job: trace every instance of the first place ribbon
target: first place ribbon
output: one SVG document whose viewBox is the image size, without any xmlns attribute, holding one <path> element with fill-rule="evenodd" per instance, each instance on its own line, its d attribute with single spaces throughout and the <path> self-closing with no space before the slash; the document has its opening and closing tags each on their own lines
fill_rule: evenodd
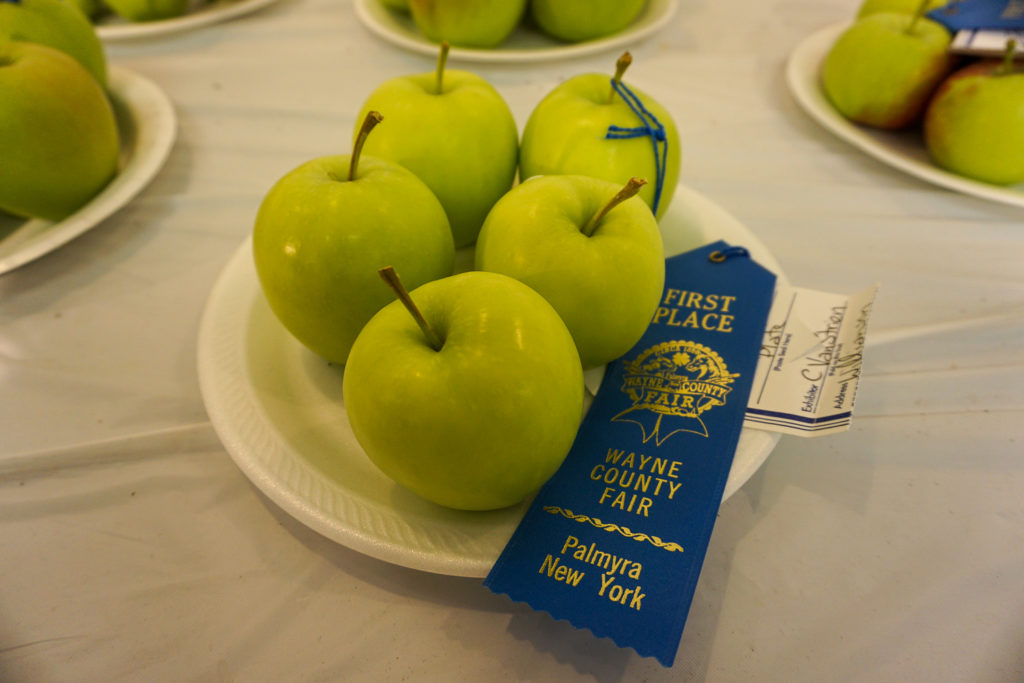
<svg viewBox="0 0 1024 683">
<path fill-rule="evenodd" d="M 942 24 L 953 33 L 962 30 L 1024 30 L 1024 0 L 957 0 L 927 12 L 928 17 Z"/>
<path fill-rule="evenodd" d="M 560 470 L 543 486 L 484 583 L 488 588 L 550 614 L 671 666 L 674 660 L 739 437 L 776 278 L 750 258 L 745 249 L 718 242 L 666 260 L 666 288 L 650 326 L 630 352 L 608 366 L 599 391 Z"/>
</svg>

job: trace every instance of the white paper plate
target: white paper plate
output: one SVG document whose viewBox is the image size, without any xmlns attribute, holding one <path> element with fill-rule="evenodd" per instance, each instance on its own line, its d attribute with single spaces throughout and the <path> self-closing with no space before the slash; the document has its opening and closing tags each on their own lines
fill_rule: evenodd
<svg viewBox="0 0 1024 683">
<path fill-rule="evenodd" d="M 111 64 L 109 68 L 109 90 L 117 117 L 121 141 L 121 168 L 117 176 L 89 203 L 64 220 L 55 222 L 38 219 L 27 220 L 0 214 L 0 275 L 46 254 L 92 228 L 123 206 L 150 182 L 166 161 L 176 135 L 176 119 L 172 104 L 164 92 L 149 80 L 127 69 Z"/>
<path fill-rule="evenodd" d="M 131 22 L 120 18 L 113 14 L 100 18 L 96 23 L 97 33 L 102 40 L 109 41 L 129 40 L 164 35 L 193 29 L 224 21 L 254 12 L 278 0 L 210 0 L 193 2 L 187 12 L 181 16 L 167 19 L 145 22 Z"/>
<path fill-rule="evenodd" d="M 329 365 L 295 341 L 271 313 L 258 284 L 251 251 L 251 240 L 247 240 L 230 260 L 211 291 L 202 319 L 198 339 L 198 369 L 201 391 L 210 419 L 225 447 L 240 468 L 263 493 L 303 523 L 339 543 L 379 559 L 420 570 L 467 577 L 485 577 L 527 509 L 526 504 L 494 512 L 458 512 L 428 503 L 391 482 L 372 464 L 353 437 L 342 402 L 342 368 Z M 718 239 L 747 247 L 759 262 L 781 275 L 780 267 L 762 243 L 733 217 L 699 194 L 680 185 L 661 226 L 667 253 L 675 254 Z M 744 428 L 723 497 L 731 495 L 760 467 L 780 438 L 778 434 Z"/>
<path fill-rule="evenodd" d="M 571 44 L 560 42 L 541 33 L 536 29 L 522 24 L 500 47 L 491 49 L 451 48 L 448 59 L 484 62 L 524 62 L 570 58 L 635 44 L 661 29 L 670 21 L 677 7 L 677 0 L 649 0 L 641 15 L 625 30 L 608 37 L 586 42 Z M 378 0 L 355 0 L 356 14 L 365 26 L 375 34 L 396 45 L 419 53 L 436 56 L 439 47 L 425 38 L 416 27 L 409 14 L 388 9 Z"/>
<path fill-rule="evenodd" d="M 829 102 L 820 84 L 820 67 L 832 44 L 850 23 L 841 23 L 824 28 L 802 41 L 789 56 L 786 72 L 788 85 L 797 102 L 809 115 L 830 132 L 886 164 L 931 183 L 966 194 L 1013 205 L 1024 207 L 1024 184 L 1003 187 L 977 181 L 954 174 L 937 167 L 930 160 L 919 130 L 888 132 L 854 124 L 840 115 Z"/>
</svg>

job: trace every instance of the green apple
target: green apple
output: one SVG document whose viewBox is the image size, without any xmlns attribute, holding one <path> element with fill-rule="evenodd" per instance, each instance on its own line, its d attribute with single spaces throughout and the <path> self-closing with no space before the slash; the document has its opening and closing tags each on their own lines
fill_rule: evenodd
<svg viewBox="0 0 1024 683">
<path fill-rule="evenodd" d="M 472 48 L 492 48 L 502 43 L 518 26 L 525 12 L 527 0 L 407 0 L 414 23 L 424 36 L 436 43 L 447 42 L 452 46 Z"/>
<path fill-rule="evenodd" d="M 1013 65 L 1014 41 L 1009 41 L 1005 60 L 982 60 L 954 72 L 937 89 L 926 111 L 924 122 L 924 139 L 930 155 L 939 166 L 958 174 L 993 184 L 1007 185 L 1024 182 L 1024 67 Z"/>
<path fill-rule="evenodd" d="M 584 176 L 541 176 L 518 185 L 497 203 L 485 222 L 475 253 L 475 266 L 479 270 L 503 273 L 530 286 L 550 302 L 570 330 L 585 368 L 597 367 L 623 355 L 641 338 L 655 312 L 664 286 L 665 268 L 663 246 L 657 222 L 647 206 L 635 194 L 644 181 L 633 179 L 623 188 L 601 179 Z"/>
<path fill-rule="evenodd" d="M 119 136 L 114 112 L 103 88 L 81 64 L 63 52 L 41 44 L 0 39 L 0 210 L 20 216 L 60 220 L 78 210 L 104 188 L 117 172 L 119 160 Z"/>
<path fill-rule="evenodd" d="M 83 65 L 104 88 L 107 83 L 107 67 L 104 49 L 91 23 L 80 11 L 60 0 L 0 0 L 0 39 L 6 38 L 46 45 L 67 53 Z"/>
<path fill-rule="evenodd" d="M 119 16 L 133 22 L 141 22 L 161 20 L 177 17 L 183 15 L 188 6 L 189 0 L 104 0 L 105 4 Z"/>
<path fill-rule="evenodd" d="M 896 12 L 908 14 L 914 14 L 921 6 L 922 0 L 864 0 L 860 7 L 856 16 L 859 19 L 879 12 Z M 924 7 L 925 12 L 941 7 L 947 4 L 951 0 L 924 0 L 926 3 Z"/>
<path fill-rule="evenodd" d="M 517 167 L 518 133 L 512 113 L 501 95 L 484 79 L 470 72 L 444 69 L 449 46 L 443 44 L 436 72 L 399 77 L 384 82 L 371 93 L 363 105 L 361 116 L 372 109 L 387 114 L 388 123 L 367 142 L 366 153 L 404 165 L 426 183 L 445 207 L 457 247 L 473 244 L 489 209 L 513 184 Z"/>
<path fill-rule="evenodd" d="M 662 127 L 664 140 L 656 142 L 650 135 L 642 134 L 632 138 L 616 139 L 608 137 L 611 127 L 631 129 L 642 128 L 645 123 L 613 87 L 612 82 L 621 83 L 622 75 L 632 60 L 628 52 L 618 59 L 615 77 L 594 73 L 580 75 L 566 81 L 547 94 L 530 115 L 524 129 L 520 150 L 520 177 L 524 179 L 536 175 L 590 175 L 624 186 L 635 175 L 649 180 L 639 195 L 661 217 L 669 207 L 678 179 L 681 156 L 680 142 L 673 118 L 658 102 L 636 87 L 628 86 Z M 665 167 L 662 182 L 657 183 L 659 162 Z"/>
<path fill-rule="evenodd" d="M 377 278 L 376 269 L 393 264 L 409 282 L 417 285 L 452 274 L 455 250 L 443 208 L 427 187 L 409 171 L 394 163 L 361 155 L 361 145 L 380 115 L 373 111 L 367 119 L 351 155 L 329 156 L 308 161 L 283 176 L 265 196 L 258 211 L 253 232 L 254 261 L 264 295 L 278 319 L 304 345 L 330 362 L 344 364 L 360 328 L 392 298 Z"/>
<path fill-rule="evenodd" d="M 410 11 L 409 4 L 409 0 L 380 0 L 381 4 L 385 7 L 392 10 L 408 13 Z"/>
<path fill-rule="evenodd" d="M 354 344 L 343 379 L 343 398 L 354 435 L 372 461 L 390 478 L 418 495 L 440 505 L 465 510 L 497 509 L 518 503 L 542 485 L 556 471 L 574 441 L 584 404 L 582 368 L 572 339 L 560 317 L 540 295 L 518 281 L 499 274 L 470 271 L 425 284 L 404 297 L 420 320 L 415 320 L 398 300 L 383 308 L 365 327 Z"/>
<path fill-rule="evenodd" d="M 821 83 L 828 98 L 839 113 L 851 121 L 883 129 L 901 129 L 918 121 L 934 89 L 954 69 L 955 57 L 947 51 L 952 37 L 944 26 L 918 14 L 882 12 L 860 19 L 840 35 L 827 54 L 822 66 Z"/>
<path fill-rule="evenodd" d="M 538 28 L 545 33 L 559 40 L 576 43 L 609 36 L 626 28 L 639 16 L 648 0 L 532 0 L 530 7 L 531 15 Z"/>
</svg>

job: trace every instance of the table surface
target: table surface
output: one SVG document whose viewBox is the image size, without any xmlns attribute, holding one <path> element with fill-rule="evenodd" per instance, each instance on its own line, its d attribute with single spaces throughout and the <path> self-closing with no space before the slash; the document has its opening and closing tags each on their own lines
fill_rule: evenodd
<svg viewBox="0 0 1024 683">
<path fill-rule="evenodd" d="M 905 175 L 852 148 L 821 128 L 797 106 L 785 86 L 784 61 L 801 39 L 856 12 L 854 0 L 684 1 L 666 29 L 635 46 L 632 76 L 674 113 L 683 143 L 682 182 L 726 208 L 766 243 L 796 285 L 843 293 L 880 282 L 854 424 L 848 433 L 815 439 L 785 437 L 751 480 L 722 506 L 673 668 L 488 592 L 478 580 L 418 572 L 361 555 L 308 529 L 261 494 L 232 462 L 207 418 L 197 380 L 196 343 L 200 315 L 217 274 L 250 232 L 260 198 L 282 173 L 311 157 L 348 152 L 354 119 L 371 88 L 388 77 L 433 69 L 433 58 L 398 48 L 369 33 L 346 0 L 283 0 L 255 14 L 176 35 L 107 45 L 109 60 L 154 80 L 170 97 L 178 115 L 178 138 L 165 167 L 135 201 L 63 248 L 0 277 L 0 677 L 3 681 L 226 680 L 565 680 L 1011 681 L 1024 679 L 1024 211 L 949 191 Z M 485 76 L 506 96 L 520 126 L 544 92 L 577 72 L 607 71 L 618 49 L 568 60 L 523 64 L 459 64 Z"/>
</svg>

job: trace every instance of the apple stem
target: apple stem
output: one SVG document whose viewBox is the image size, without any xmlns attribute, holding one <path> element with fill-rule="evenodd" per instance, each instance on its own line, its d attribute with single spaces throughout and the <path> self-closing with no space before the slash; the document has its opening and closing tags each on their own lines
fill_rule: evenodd
<svg viewBox="0 0 1024 683">
<path fill-rule="evenodd" d="M 930 0 L 921 0 L 917 8 L 904 32 L 906 34 L 911 34 L 917 23 L 923 16 Z"/>
<path fill-rule="evenodd" d="M 1003 75 L 1012 74 L 1014 71 L 1014 61 L 1017 44 L 1016 40 L 1010 37 L 1007 41 L 1004 53 L 1003 62 L 997 71 L 998 75 Z"/>
<path fill-rule="evenodd" d="M 632 62 L 632 56 L 628 51 L 622 54 L 618 59 L 616 63 L 616 70 L 613 78 L 613 82 L 620 83 L 626 71 Z M 614 99 L 616 92 L 613 86 L 609 94 L 608 103 L 610 104 Z"/>
<path fill-rule="evenodd" d="M 358 135 L 351 155 L 348 176 L 348 181 L 353 181 L 356 176 L 358 161 L 364 144 L 369 134 L 376 125 L 382 121 L 383 117 L 379 112 L 374 111 L 370 111 L 364 120 Z"/>
<path fill-rule="evenodd" d="M 601 220 L 614 208 L 624 201 L 636 195 L 647 181 L 633 176 L 628 182 L 608 203 L 589 220 L 582 230 L 583 234 L 589 237 L 593 234 Z"/>
<path fill-rule="evenodd" d="M 378 270 L 379 275 L 396 294 L 398 298 L 410 313 L 424 334 L 431 347 L 436 351 L 440 351 L 443 345 L 442 341 L 429 325 L 401 282 L 397 274 L 392 266 L 387 266 Z"/>
<path fill-rule="evenodd" d="M 440 46 L 440 51 L 436 71 L 436 94 L 441 95 L 443 92 L 443 77 L 450 49 L 450 45 L 447 41 L 443 41 Z"/>
</svg>

